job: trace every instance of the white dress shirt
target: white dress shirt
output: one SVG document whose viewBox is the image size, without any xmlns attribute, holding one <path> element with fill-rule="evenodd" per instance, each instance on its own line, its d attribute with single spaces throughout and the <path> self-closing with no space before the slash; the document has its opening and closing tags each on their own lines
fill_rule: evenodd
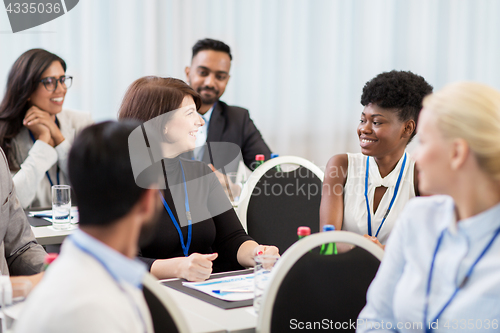
<svg viewBox="0 0 500 333">
<path fill-rule="evenodd" d="M 205 122 L 205 124 L 199 128 L 196 137 L 194 155 L 195 160 L 201 161 L 203 159 L 204 151 L 204 147 L 207 139 L 210 120 L 214 107 L 213 105 L 205 114 L 201 115 L 203 118 Z"/>
<path fill-rule="evenodd" d="M 28 297 L 20 318 L 16 321 L 15 332 L 28 333 L 47 332 L 56 333 L 71 332 L 75 333 L 94 332 L 110 333 L 115 332 L 146 333 L 153 332 L 152 320 L 142 292 L 142 279 L 147 272 L 144 264 L 137 260 L 130 259 L 78 229 L 64 241 L 60 255 L 49 267 L 40 283 Z"/>
<path fill-rule="evenodd" d="M 441 244 L 435 257 L 434 269 L 431 278 L 428 306 L 428 322 L 433 321 L 433 332 L 457 331 L 464 332 L 498 332 L 500 323 L 500 237 L 496 238 L 489 249 L 475 267 L 468 280 L 459 291 L 436 322 L 434 319 L 464 280 L 467 273 L 500 226 L 500 204 L 475 216 L 456 222 L 454 201 L 449 196 L 433 196 L 412 199 L 407 205 L 393 231 L 386 248 L 385 255 L 378 272 L 368 291 L 367 304 L 359 315 L 357 332 L 380 331 L 415 332 L 424 332 L 429 323 L 424 323 L 424 309 L 430 269 L 439 237 L 443 234 Z"/>
</svg>

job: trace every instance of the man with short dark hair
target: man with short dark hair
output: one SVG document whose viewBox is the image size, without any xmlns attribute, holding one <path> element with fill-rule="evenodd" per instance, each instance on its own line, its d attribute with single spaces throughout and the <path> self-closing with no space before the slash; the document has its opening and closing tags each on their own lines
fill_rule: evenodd
<svg viewBox="0 0 500 333">
<path fill-rule="evenodd" d="M 146 180 L 148 188 L 140 188 L 135 182 L 128 145 L 129 134 L 141 123 L 128 121 L 123 123 L 107 122 L 94 125 L 82 131 L 75 141 L 69 155 L 68 172 L 70 181 L 79 204 L 80 228 L 64 241 L 60 255 L 49 268 L 39 285 L 28 298 L 24 311 L 16 326 L 16 332 L 153 332 L 151 317 L 142 293 L 142 281 L 147 273 L 146 265 L 134 259 L 138 250 L 138 243 L 153 230 L 161 206 L 154 179 Z"/>
<path fill-rule="evenodd" d="M 241 151 L 243 160 L 246 166 L 253 170 L 254 168 L 255 155 L 262 154 L 269 160 L 271 152 L 258 130 L 249 116 L 248 110 L 234 106 L 230 106 L 219 100 L 223 94 L 230 77 L 229 73 L 232 57 L 229 46 L 219 40 L 207 39 L 200 40 L 192 47 L 192 65 L 185 68 L 185 72 L 188 84 L 201 95 L 202 105 L 198 111 L 205 120 L 205 125 L 198 130 L 196 146 L 202 147 L 205 143 L 222 142 L 235 144 Z M 201 148 L 194 150 L 194 158 L 214 165 L 215 169 L 225 168 L 225 172 L 236 171 L 238 163 L 234 161 L 235 157 L 234 149 L 229 145 L 213 144 L 210 150 Z"/>
</svg>

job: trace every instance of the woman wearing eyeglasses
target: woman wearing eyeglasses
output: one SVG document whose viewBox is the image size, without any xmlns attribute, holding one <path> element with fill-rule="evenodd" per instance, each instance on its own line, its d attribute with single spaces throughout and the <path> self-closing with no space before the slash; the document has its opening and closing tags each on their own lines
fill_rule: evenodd
<svg viewBox="0 0 500 333">
<path fill-rule="evenodd" d="M 43 207 L 51 205 L 51 185 L 66 184 L 66 162 L 71 143 L 78 132 L 93 122 L 89 114 L 62 109 L 66 93 L 72 82 L 72 77 L 66 75 L 66 63 L 58 56 L 42 49 L 31 49 L 22 54 L 16 61 L 9 72 L 5 95 L 0 106 L 0 146 L 4 151 L 7 157 L 19 199 L 23 208 L 34 207 Z"/>
</svg>

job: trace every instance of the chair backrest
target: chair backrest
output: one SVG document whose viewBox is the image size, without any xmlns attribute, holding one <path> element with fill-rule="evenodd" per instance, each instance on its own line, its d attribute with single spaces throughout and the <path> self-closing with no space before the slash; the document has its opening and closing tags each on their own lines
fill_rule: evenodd
<svg viewBox="0 0 500 333">
<path fill-rule="evenodd" d="M 190 332 L 189 331 L 188 327 L 183 315 L 173 299 L 168 294 L 163 288 L 167 288 L 159 284 L 158 280 L 148 273 L 143 280 L 143 293 L 151 314 L 154 330 L 155 332 L 184 333 Z"/>
<path fill-rule="evenodd" d="M 243 226 L 250 236 L 254 238 L 259 244 L 268 244 L 277 246 L 282 253 L 297 240 L 296 230 L 300 226 L 309 226 L 312 233 L 319 231 L 319 211 L 322 187 L 323 173 L 316 165 L 302 158 L 293 156 L 282 156 L 267 161 L 253 172 L 245 185 L 238 208 L 238 215 Z M 290 165 L 288 164 L 298 165 L 295 170 L 279 172 L 274 168 L 278 165 Z"/>
<path fill-rule="evenodd" d="M 345 231 L 334 231 L 310 235 L 297 242 L 285 252 L 273 269 L 272 276 L 267 289 L 264 293 L 257 324 L 257 332 L 280 332 L 293 331 L 294 326 L 301 322 L 319 323 L 313 329 L 317 331 L 324 329 L 324 325 L 333 325 L 327 327 L 335 330 L 334 323 L 356 322 L 358 314 L 366 304 L 366 292 L 377 271 L 384 252 L 381 248 L 360 235 Z M 347 252 L 336 255 L 320 255 L 316 252 L 311 250 L 323 244 L 332 242 L 352 244 L 356 246 Z M 346 331 L 354 331 L 353 327 L 345 327 Z M 324 318 L 328 320 L 325 324 Z"/>
</svg>

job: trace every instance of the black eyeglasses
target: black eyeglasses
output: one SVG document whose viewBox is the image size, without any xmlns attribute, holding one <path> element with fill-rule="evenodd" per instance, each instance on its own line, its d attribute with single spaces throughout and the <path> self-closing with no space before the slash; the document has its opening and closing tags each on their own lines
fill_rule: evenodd
<svg viewBox="0 0 500 333">
<path fill-rule="evenodd" d="M 39 81 L 42 83 L 46 89 L 47 90 L 51 92 L 56 90 L 58 82 L 60 82 L 61 86 L 65 88 L 65 89 L 69 89 L 71 86 L 73 77 L 71 76 L 62 76 L 58 79 L 55 77 L 47 77 Z"/>
</svg>

